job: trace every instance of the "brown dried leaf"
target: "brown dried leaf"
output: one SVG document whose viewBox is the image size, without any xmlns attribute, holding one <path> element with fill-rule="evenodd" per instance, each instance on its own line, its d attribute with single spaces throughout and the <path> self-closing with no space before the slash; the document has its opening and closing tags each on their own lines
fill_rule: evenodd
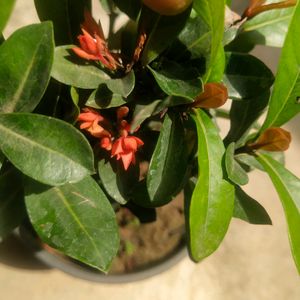
<svg viewBox="0 0 300 300">
<path fill-rule="evenodd" d="M 221 106 L 224 105 L 228 98 L 228 92 L 226 86 L 220 83 L 208 83 L 204 85 L 204 91 L 200 95 L 196 97 L 194 104 L 193 102 L 193 107 L 202 108 L 216 108 Z"/>
<path fill-rule="evenodd" d="M 291 141 L 291 134 L 287 131 L 281 128 L 277 128 L 273 127 L 274 128 L 269 128 L 263 132 L 257 141 L 257 142 L 247 145 L 253 150 L 257 150 L 257 149 L 269 151 L 284 151 L 288 149 Z"/>
</svg>

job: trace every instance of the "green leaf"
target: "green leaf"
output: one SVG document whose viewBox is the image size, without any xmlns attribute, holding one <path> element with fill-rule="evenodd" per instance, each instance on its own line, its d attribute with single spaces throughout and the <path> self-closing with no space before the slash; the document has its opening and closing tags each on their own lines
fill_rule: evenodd
<svg viewBox="0 0 300 300">
<path fill-rule="evenodd" d="M 204 77 L 204 82 L 206 82 L 210 76 L 210 74 L 215 63 L 216 59 L 218 55 L 218 52 L 222 43 L 224 29 L 225 9 L 225 0 L 194 0 L 193 7 L 199 16 L 203 17 L 202 18 L 209 27 L 211 31 L 211 39 L 210 52 L 210 56 L 207 61 L 207 68 L 206 73 Z"/>
<path fill-rule="evenodd" d="M 224 140 L 224 144 L 227 145 L 234 141 L 239 146 L 244 143 L 244 139 L 246 138 L 249 131 L 255 124 L 257 120 L 263 113 L 267 105 L 269 100 L 270 92 L 268 91 L 263 94 L 259 96 L 255 97 L 251 99 L 245 99 L 241 101 L 233 101 L 231 106 L 230 113 L 230 129 L 227 135 Z"/>
<path fill-rule="evenodd" d="M 43 183 L 51 185 L 61 185 L 68 182 L 75 182 L 90 174 L 94 173 L 93 160 L 93 153 L 87 141 L 81 133 L 72 126 L 67 123 L 60 120 L 35 114 L 21 113 L 14 113 L 10 114 L 0 114 L 0 144 L 1 149 L 8 159 L 20 170 L 25 174 Z"/>
<path fill-rule="evenodd" d="M 0 172 L 0 239 L 5 237 L 22 222 L 26 214 L 24 203 L 24 195 L 22 181 L 22 175 L 15 168 L 11 167 L 7 169 Z"/>
<path fill-rule="evenodd" d="M 110 108 L 114 107 L 118 107 L 127 103 L 125 99 L 121 95 L 117 94 L 115 94 L 109 90 L 106 84 L 100 84 L 97 90 L 94 90 L 89 97 L 85 105 L 88 106 L 98 109 Z"/>
<path fill-rule="evenodd" d="M 135 86 L 135 76 L 133 71 L 130 71 L 125 77 L 116 79 L 111 79 L 106 81 L 106 84 L 109 89 L 115 94 L 117 94 L 125 98 L 129 96 L 133 90 Z"/>
<path fill-rule="evenodd" d="M 272 85 L 274 81 L 274 77 L 271 70 L 261 61 L 255 57 L 251 55 L 247 54 L 233 53 L 226 53 L 226 57 L 227 63 L 223 80 L 225 84 L 228 89 L 229 97 L 234 100 L 249 99 L 259 96 L 269 90 Z"/>
<path fill-rule="evenodd" d="M 148 37 L 141 57 L 142 64 L 145 66 L 154 60 L 160 54 L 173 42 L 184 27 L 189 17 L 191 9 L 187 9 L 182 13 L 175 16 L 163 16 L 156 13 L 144 5 L 142 8 L 139 27 L 146 33 Z"/>
<path fill-rule="evenodd" d="M 1 6 L 0 15 L 0 33 L 3 31 L 13 9 L 15 4 L 15 0 L 0 0 L 0 8 Z"/>
<path fill-rule="evenodd" d="M 21 28 L 11 35 L 8 40 L 3 43 L 0 48 L 0 59 L 1 63 L 0 72 L 0 112 L 30 112 L 36 107 L 45 91 L 50 78 L 50 73 L 53 60 L 54 43 L 53 39 L 52 26 L 50 22 L 46 22 L 41 24 L 31 25 Z"/>
<path fill-rule="evenodd" d="M 238 185 L 243 185 L 247 184 L 249 180 L 247 174 L 244 170 L 235 159 L 234 155 L 235 149 L 235 143 L 231 143 L 227 148 L 225 154 L 225 165 L 227 174 L 229 179 L 234 183 Z"/>
<path fill-rule="evenodd" d="M 253 45 L 262 45 L 274 47 L 282 47 L 284 42 L 284 41 L 293 12 L 294 8 L 289 8 L 285 9 L 276 9 L 265 12 L 259 14 L 253 18 L 243 23 L 238 32 L 240 32 L 230 47 L 234 46 L 234 49 L 239 50 L 240 45 L 244 44 Z M 267 1 L 270 3 L 279 1 L 272 1 Z"/>
<path fill-rule="evenodd" d="M 235 203 L 234 208 L 233 217 L 238 218 L 251 224 L 265 224 L 272 225 L 272 221 L 271 221 L 270 217 L 264 207 L 251 197 L 244 192 L 240 187 L 236 186 L 235 189 Z"/>
<path fill-rule="evenodd" d="M 73 1 L 65 0 L 34 0 L 36 10 L 41 21 L 49 20 L 53 21 L 55 38 L 56 45 L 63 45 L 75 43 L 77 41 L 77 37 L 80 32 L 80 25 L 84 20 L 84 8 L 91 9 L 91 0 L 71 0 Z"/>
<path fill-rule="evenodd" d="M 157 70 L 149 66 L 148 67 L 160 87 L 167 95 L 171 95 L 186 98 L 193 102 L 196 97 L 201 93 L 203 89 L 203 85 L 201 80 L 196 70 L 191 68 L 189 69 L 183 67 L 174 62 L 168 61 L 164 61 Z"/>
<path fill-rule="evenodd" d="M 158 205 L 162 205 L 170 201 L 172 196 L 174 196 L 181 190 L 187 166 L 187 151 L 183 125 L 179 115 L 173 114 L 166 114 L 163 124 L 157 143 L 150 162 L 146 180 L 148 193 L 153 204 Z"/>
<path fill-rule="evenodd" d="M 262 131 L 270 127 L 279 127 L 288 121 L 298 113 L 300 112 L 300 107 L 298 101 L 300 94 L 300 38 L 299 40 L 300 32 L 299 20 L 300 18 L 300 4 L 299 0 L 297 5 L 295 8 L 284 44 L 282 51 L 280 60 L 273 91 L 271 96 L 269 108 L 267 116 L 261 130 Z"/>
<path fill-rule="evenodd" d="M 141 9 L 141 1 L 139 0 L 113 0 L 113 1 L 119 9 L 130 17 L 131 19 L 136 20 Z"/>
<path fill-rule="evenodd" d="M 262 165 L 270 177 L 276 189 L 282 203 L 284 209 L 289 231 L 290 244 L 295 263 L 300 275 L 300 237 L 299 233 L 300 223 L 300 179 L 295 176 L 281 165 L 281 164 L 274 160 L 270 157 L 266 155 L 259 154 L 257 158 L 258 162 Z"/>
<path fill-rule="evenodd" d="M 117 253 L 119 245 L 119 240 L 118 229 L 114 212 L 108 200 L 96 182 L 90 177 L 86 177 L 82 181 L 72 184 L 68 184 L 58 187 L 49 187 L 30 180 L 27 181 L 25 187 L 25 198 L 27 211 L 32 224 L 43 241 L 52 247 L 73 258 L 102 271 L 107 272 L 113 259 Z"/>
<path fill-rule="evenodd" d="M 6 159 L 4 154 L 0 151 L 0 171 L 2 167 L 5 160 Z"/>
<path fill-rule="evenodd" d="M 54 61 L 51 75 L 58 81 L 68 85 L 74 86 L 79 88 L 88 89 L 93 89 L 98 88 L 99 84 L 103 83 L 110 78 L 106 73 L 99 68 L 92 64 L 84 61 L 78 57 L 72 51 L 73 46 L 60 46 L 55 49 L 54 57 Z"/>
<path fill-rule="evenodd" d="M 117 202 L 121 204 L 126 204 L 128 196 L 130 192 L 134 185 L 138 183 L 139 177 L 139 167 L 136 165 L 131 165 L 128 170 L 125 171 L 123 167 L 118 164 L 114 164 L 113 162 L 105 161 L 105 159 L 101 159 L 98 164 L 98 171 L 102 186 L 109 196 L 113 198 Z"/>
<path fill-rule="evenodd" d="M 191 256 L 195 261 L 199 261 L 210 255 L 218 248 L 226 233 L 232 216 L 234 203 L 234 187 L 228 182 L 223 179 L 222 160 L 225 150 L 221 139 L 218 133 L 216 126 L 203 110 L 195 110 L 192 116 L 196 124 L 198 136 L 198 168 L 199 176 L 188 209 L 189 247 Z"/>
</svg>

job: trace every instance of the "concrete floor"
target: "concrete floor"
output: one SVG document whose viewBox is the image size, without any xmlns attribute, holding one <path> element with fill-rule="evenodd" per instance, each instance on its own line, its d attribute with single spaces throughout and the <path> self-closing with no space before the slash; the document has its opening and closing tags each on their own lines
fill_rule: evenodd
<svg viewBox="0 0 300 300">
<path fill-rule="evenodd" d="M 143 300 L 163 300 L 167 299 L 178 300 L 292 300 L 300 300 L 300 281 L 291 256 L 287 235 L 287 230 L 280 202 L 267 176 L 263 173 L 257 171 L 250 174 L 250 183 L 246 188 L 247 192 L 265 206 L 273 221 L 273 226 L 253 226 L 238 220 L 233 220 L 226 238 L 216 253 L 199 264 L 194 264 L 187 258 L 167 272 L 150 279 L 135 283 L 112 285 L 92 283 L 77 279 L 56 270 L 48 269 L 37 261 L 18 243 L 12 239 L 0 244 L 0 300 L 15 300 L 20 299 L 27 300 L 80 300 L 84 299 Z M 32 8 L 32 1 L 24 0 L 18 0 L 16 8 L 6 32 L 7 36 L 16 28 L 37 20 Z M 287 153 L 286 166 L 300 178 L 300 163 L 299 159 L 300 137 L 298 126 L 300 119 L 296 119 L 286 127 L 293 133 L 293 143 Z M 260 57 L 267 57 L 269 63 L 275 68 L 274 62 L 279 54 L 270 50 L 263 52 L 259 50 Z"/>
</svg>

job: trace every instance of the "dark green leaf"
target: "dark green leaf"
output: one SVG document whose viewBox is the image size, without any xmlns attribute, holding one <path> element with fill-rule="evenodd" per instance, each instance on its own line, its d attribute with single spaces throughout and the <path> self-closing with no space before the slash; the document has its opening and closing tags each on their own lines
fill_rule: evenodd
<svg viewBox="0 0 300 300">
<path fill-rule="evenodd" d="M 272 85 L 274 81 L 274 77 L 270 69 L 261 61 L 255 57 L 251 55 L 247 54 L 231 53 L 227 53 L 226 56 L 227 63 L 223 80 L 228 89 L 229 97 L 234 100 L 247 99 L 251 99 L 255 97 L 259 96 L 269 90 Z"/>
<path fill-rule="evenodd" d="M 75 53 L 73 53 L 71 49 L 74 46 L 60 46 L 55 49 L 54 61 L 51 75 L 57 80 L 62 83 L 80 88 L 89 89 L 93 89 L 98 88 L 99 84 L 103 83 L 110 78 L 106 73 L 96 66 L 77 57 Z"/>
<path fill-rule="evenodd" d="M 263 45 L 274 47 L 282 47 L 288 28 L 293 12 L 293 8 L 288 8 L 286 9 L 276 9 L 261 13 L 249 20 L 244 23 L 239 30 L 239 33 L 236 39 L 233 43 L 234 49 L 238 50 L 241 45 L 245 43 L 253 46 L 258 44 Z M 278 1 L 267 1 L 269 3 Z"/>
<path fill-rule="evenodd" d="M 222 43 L 224 29 L 225 9 L 225 0 L 194 0 L 193 6 L 199 16 L 201 16 L 204 21 L 209 27 L 211 31 L 211 39 L 210 52 L 210 56 L 207 61 L 207 67 L 206 74 L 204 77 L 204 82 L 206 82 L 210 76 L 210 74 L 215 63 L 216 59 L 218 55 L 218 52 Z"/>
<path fill-rule="evenodd" d="M 5 156 L 0 150 L 0 171 L 2 167 L 5 160 Z"/>
<path fill-rule="evenodd" d="M 161 89 L 168 95 L 177 96 L 189 99 L 192 103 L 199 94 L 200 94 L 203 89 L 202 82 L 198 74 L 195 69 L 188 69 L 183 67 L 179 65 L 174 62 L 169 61 L 165 61 L 159 67 L 159 69 L 155 69 L 149 66 L 148 67 Z"/>
<path fill-rule="evenodd" d="M 5 27 L 6 24 L 13 9 L 15 2 L 15 0 L 0 0 L 0 8 L 1 6 L 0 15 L 0 33 L 2 32 Z"/>
<path fill-rule="evenodd" d="M 0 112 L 22 112 L 20 111 L 30 112 L 36 107 L 46 89 L 48 83 L 50 79 L 50 73 L 53 60 L 54 43 L 53 39 L 52 26 L 50 22 L 27 26 L 18 30 L 5 42 L 0 46 L 0 59 L 1 63 L 0 72 Z"/>
<path fill-rule="evenodd" d="M 128 15 L 131 19 L 136 20 L 141 9 L 141 1 L 139 0 L 113 0 L 113 1 L 121 11 Z"/>
<path fill-rule="evenodd" d="M 190 13 L 190 9 L 185 10 L 184 12 L 175 16 L 163 16 L 156 13 L 151 10 L 143 5 L 140 18 L 140 26 L 148 36 L 142 55 L 141 60 L 143 65 L 146 65 L 153 61 L 161 53 L 173 42 L 180 32 L 184 27 L 189 17 Z"/>
<path fill-rule="evenodd" d="M 60 120 L 35 114 L 20 113 L 0 114 L 0 141 L 1 149 L 8 159 L 20 170 L 25 174 L 41 182 L 52 185 L 61 185 L 68 182 L 75 182 L 94 172 L 92 150 L 83 135 L 72 126 Z"/>
<path fill-rule="evenodd" d="M 68 184 L 58 187 L 49 187 L 30 180 L 26 181 L 25 190 L 26 195 L 25 198 L 28 214 L 35 229 L 43 241 L 67 255 L 102 271 L 107 272 L 113 259 L 117 253 L 119 245 L 119 240 L 118 229 L 114 212 L 108 200 L 96 182 L 91 177 L 87 177 L 81 181 L 73 184 Z"/>
<path fill-rule="evenodd" d="M 0 172 L 0 238 L 4 238 L 6 236 L 15 228 L 21 223 L 26 213 L 24 205 L 24 198 L 22 180 L 22 175 L 15 168 L 11 167 L 6 170 Z"/>
<path fill-rule="evenodd" d="M 154 101 L 148 104 L 137 104 L 134 111 L 132 123 L 131 121 L 131 132 L 133 132 L 148 118 L 154 113 L 156 112 L 157 108 L 161 102 L 161 100 L 154 100 Z"/>
<path fill-rule="evenodd" d="M 265 224 L 272 225 L 272 221 L 271 221 L 270 217 L 264 207 L 251 197 L 244 192 L 240 187 L 236 186 L 235 189 L 235 202 L 233 216 L 240 219 L 245 221 L 251 224 Z"/>
<path fill-rule="evenodd" d="M 126 102 L 124 98 L 120 95 L 112 93 L 108 88 L 106 84 L 100 84 L 97 90 L 93 91 L 88 99 L 85 106 L 89 106 L 98 109 L 117 107 L 126 104 Z"/>
<path fill-rule="evenodd" d="M 251 99 L 245 99 L 241 101 L 233 101 L 231 106 L 230 113 L 230 129 L 224 141 L 225 145 L 227 145 L 231 142 L 235 141 L 239 145 L 244 143 L 244 139 L 249 131 L 255 124 L 257 120 L 263 113 L 267 105 L 269 100 L 270 92 L 268 91 L 263 94 L 259 96 L 255 97 Z"/>
<path fill-rule="evenodd" d="M 139 177 L 139 167 L 136 165 L 131 165 L 128 170 L 124 171 L 123 167 L 119 164 L 115 165 L 113 162 L 105 161 L 105 159 L 101 159 L 98 164 L 98 170 L 100 179 L 104 189 L 110 197 L 111 197 L 116 201 L 121 204 L 126 204 L 127 200 L 127 196 L 128 196 L 133 185 L 137 184 Z"/>
<path fill-rule="evenodd" d="M 300 38 L 299 40 L 300 32 L 299 20 L 300 18 L 300 3 L 299 0 L 297 5 L 295 8 L 283 47 L 280 60 L 273 91 L 271 96 L 268 114 L 261 130 L 271 127 L 279 127 L 288 121 L 298 113 L 300 112 L 300 106 L 298 102 L 300 95 Z"/>
<path fill-rule="evenodd" d="M 187 151 L 183 125 L 179 115 L 173 114 L 167 114 L 165 117 L 158 141 L 151 159 L 147 176 L 147 189 L 151 200 L 154 205 L 162 205 L 170 201 L 172 197 L 176 195 L 181 190 L 183 181 L 186 173 L 187 163 Z"/>
<path fill-rule="evenodd" d="M 80 32 L 80 24 L 83 23 L 84 17 L 84 9 L 86 8 L 91 9 L 91 0 L 71 0 L 73 1 L 65 0 L 34 0 L 35 6 L 38 14 L 41 21 L 49 20 L 53 21 L 55 37 L 56 45 L 63 45 L 75 43 L 77 41 L 77 37 Z"/>
<path fill-rule="evenodd" d="M 197 126 L 198 140 L 198 162 L 199 176 L 188 209 L 189 247 L 191 256 L 195 261 L 199 261 L 210 255 L 218 248 L 226 233 L 232 216 L 234 203 L 234 187 L 228 182 L 223 179 L 222 160 L 225 150 L 221 139 L 218 133 L 218 130 L 213 122 L 206 113 L 200 110 L 194 111 L 193 118 Z"/>
<path fill-rule="evenodd" d="M 116 79 L 107 80 L 106 83 L 107 87 L 115 94 L 121 95 L 123 97 L 128 97 L 129 95 L 133 90 L 135 86 L 135 76 L 133 71 L 130 71 L 126 76 L 122 78 Z"/>
<path fill-rule="evenodd" d="M 300 179 L 299 179 L 286 169 L 281 164 L 274 160 L 269 156 L 260 154 L 257 158 L 259 162 L 264 168 L 270 177 L 274 185 L 281 200 L 284 209 L 287 222 L 289 230 L 289 236 L 291 248 L 295 263 L 300 275 L 300 237 L 299 233 L 300 223 Z"/>
<path fill-rule="evenodd" d="M 234 183 L 238 185 L 243 185 L 247 184 L 249 180 L 247 174 L 244 170 L 235 159 L 234 155 L 235 149 L 235 143 L 231 143 L 227 148 L 225 154 L 225 165 L 228 178 Z"/>
</svg>

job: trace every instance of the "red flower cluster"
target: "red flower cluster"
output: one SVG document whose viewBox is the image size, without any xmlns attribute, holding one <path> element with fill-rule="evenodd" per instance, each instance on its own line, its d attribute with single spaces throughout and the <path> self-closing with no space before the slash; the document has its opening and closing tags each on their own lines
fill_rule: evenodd
<svg viewBox="0 0 300 300">
<path fill-rule="evenodd" d="M 100 139 L 100 147 L 108 151 L 111 151 L 111 157 L 116 157 L 117 160 L 121 160 L 126 171 L 129 168 L 130 164 L 135 164 L 136 160 L 135 158 L 135 154 L 139 148 L 144 144 L 142 140 L 136 137 L 129 134 L 130 128 L 130 124 L 124 119 L 128 114 L 129 110 L 128 107 L 124 106 L 118 109 L 117 112 L 118 138 L 116 138 L 112 133 L 109 122 L 95 110 L 88 108 L 84 108 L 82 113 L 78 117 L 77 121 L 82 122 L 79 129 L 83 129 L 87 131 L 93 136 Z"/>
<path fill-rule="evenodd" d="M 80 44 L 80 48 L 76 47 L 71 49 L 79 56 L 84 59 L 91 60 L 99 61 L 107 68 L 111 70 L 115 70 L 119 64 L 110 52 L 107 46 L 101 26 L 101 23 L 97 24 L 87 9 L 85 12 L 85 20 L 82 26 L 82 30 L 83 34 L 78 36 L 78 39 Z"/>
</svg>

